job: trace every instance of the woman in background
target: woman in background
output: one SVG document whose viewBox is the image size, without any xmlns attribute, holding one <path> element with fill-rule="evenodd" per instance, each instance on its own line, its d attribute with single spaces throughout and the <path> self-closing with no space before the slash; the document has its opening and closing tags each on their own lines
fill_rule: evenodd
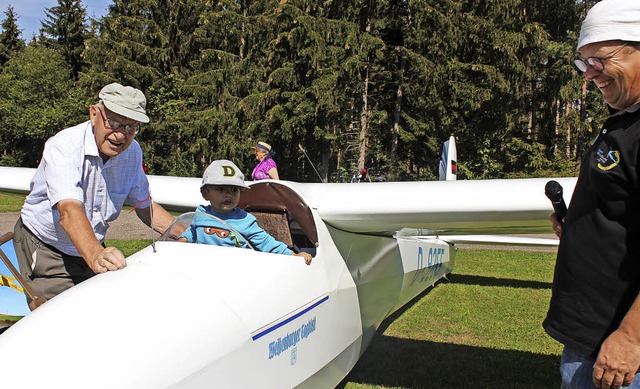
<svg viewBox="0 0 640 389">
<path fill-rule="evenodd" d="M 265 179 L 279 179 L 279 177 L 276 163 L 273 158 L 276 153 L 272 149 L 270 145 L 261 141 L 254 147 L 256 158 L 259 162 L 254 168 L 251 176 L 254 181 Z"/>
</svg>

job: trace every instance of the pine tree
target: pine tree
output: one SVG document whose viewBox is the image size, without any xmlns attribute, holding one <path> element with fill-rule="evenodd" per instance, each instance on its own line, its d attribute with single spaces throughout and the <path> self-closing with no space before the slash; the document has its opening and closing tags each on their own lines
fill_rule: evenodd
<svg viewBox="0 0 640 389">
<path fill-rule="evenodd" d="M 182 103 L 174 103 L 179 97 L 178 89 L 191 72 L 192 62 L 198 58 L 200 53 L 194 35 L 202 10 L 208 5 L 200 0 L 161 0 L 115 0 L 109 7 L 109 13 L 99 21 L 98 34 L 87 42 L 86 57 L 92 69 L 80 77 L 80 82 L 87 92 L 95 94 L 105 85 L 115 81 L 141 89 L 147 96 L 147 110 L 153 122 L 144 127 L 138 136 L 152 170 L 159 174 L 184 174 L 186 170 L 172 164 L 176 155 L 174 143 L 167 144 L 166 140 L 177 136 L 181 123 L 175 119 L 176 111 L 183 108 Z"/>
<path fill-rule="evenodd" d="M 70 67 L 74 79 L 77 79 L 80 72 L 84 70 L 86 66 L 83 56 L 85 46 L 85 42 L 90 36 L 89 30 L 87 26 L 86 8 L 83 7 L 81 0 L 58 0 L 58 5 L 45 10 L 46 19 L 41 21 L 40 40 L 46 46 L 61 53 Z"/>
<path fill-rule="evenodd" d="M 198 49 L 198 57 L 191 62 L 192 67 L 186 79 L 177 87 L 173 102 L 177 108 L 172 120 L 180 125 L 175 128 L 176 140 L 173 156 L 168 167 L 174 171 L 180 171 L 186 174 L 199 176 L 212 160 L 222 158 L 231 159 L 243 170 L 250 154 L 249 129 L 243 125 L 249 123 L 259 123 L 259 115 L 247 120 L 247 116 L 253 115 L 255 107 L 251 104 L 241 104 L 242 99 L 261 87 L 262 72 L 258 55 L 254 55 L 253 50 L 259 50 L 260 45 L 250 46 L 261 23 L 260 13 L 264 2 L 236 1 L 207 2 L 200 16 L 198 25 L 193 34 L 194 44 Z"/>
<path fill-rule="evenodd" d="M 153 85 L 160 86 L 165 75 L 187 71 L 190 67 L 190 62 L 198 56 L 198 49 L 194 47 L 193 32 L 197 26 L 203 3 L 195 0 L 184 1 L 174 0 L 157 1 L 153 0 L 115 0 L 109 7 L 109 13 L 100 20 L 98 35 L 87 42 L 86 59 L 92 64 L 91 74 L 82 81 L 89 85 L 98 87 L 114 79 L 145 90 Z"/>
<path fill-rule="evenodd" d="M 0 66 L 7 62 L 15 53 L 24 49 L 26 45 L 24 41 L 21 37 L 21 32 L 18 27 L 17 24 L 18 15 L 14 11 L 13 7 L 10 5 L 5 13 L 5 19 L 1 22 L 2 31 L 0 34 Z"/>
<path fill-rule="evenodd" d="M 344 94 L 348 93 L 348 88 L 341 89 L 344 73 L 340 65 L 346 58 L 345 44 L 350 31 L 354 31 L 354 26 L 343 21 L 329 18 L 327 10 L 315 2 L 307 1 L 279 2 L 272 18 L 275 32 L 268 44 L 269 60 L 267 66 L 269 99 L 266 103 L 266 122 L 263 130 L 269 133 L 282 152 L 280 161 L 291 166 L 301 166 L 304 159 L 298 145 L 306 146 L 319 168 L 322 181 L 328 181 L 330 172 L 336 170 L 343 133 L 349 122 L 348 112 L 343 111 L 345 105 Z M 300 170 L 295 175 L 316 181 L 315 171 L 308 167 L 306 171 Z"/>
<path fill-rule="evenodd" d="M 309 1 L 281 1 L 278 8 L 277 30 L 279 34 L 272 44 L 270 63 L 271 87 L 280 99 L 270 107 L 270 118 L 277 118 L 271 124 L 274 132 L 292 133 L 285 141 L 292 165 L 304 158 L 296 146 L 300 142 L 306 145 L 313 160 L 319 161 L 322 180 L 326 181 L 335 172 L 332 180 L 342 181 L 349 178 L 352 170 L 365 165 L 372 123 L 379 127 L 380 118 L 386 115 L 372 102 L 376 100 L 388 74 L 380 64 L 385 56 L 385 46 L 383 40 L 371 32 L 371 24 L 377 21 L 377 8 L 369 11 L 366 7 L 376 2 L 361 2 L 320 3 Z M 365 9 L 357 8 L 364 4 Z"/>
</svg>

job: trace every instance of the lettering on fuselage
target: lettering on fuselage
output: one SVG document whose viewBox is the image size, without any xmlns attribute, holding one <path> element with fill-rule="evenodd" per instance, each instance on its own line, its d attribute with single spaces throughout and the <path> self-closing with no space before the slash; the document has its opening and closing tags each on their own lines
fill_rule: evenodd
<svg viewBox="0 0 640 389">
<path fill-rule="evenodd" d="M 430 247 L 429 252 L 427 258 L 427 267 L 432 267 L 430 266 L 438 265 L 443 263 L 446 251 L 444 248 L 438 247 Z M 424 266 L 424 251 L 422 246 L 418 246 L 418 264 L 417 268 L 421 270 Z"/>
<path fill-rule="evenodd" d="M 417 270 L 414 275 L 410 285 L 417 283 L 429 282 L 433 282 L 440 276 L 443 269 L 443 263 L 448 261 L 448 257 L 446 257 L 446 249 L 442 247 L 430 247 L 427 256 L 426 267 L 424 261 L 425 251 L 422 246 L 418 246 L 417 261 Z"/>
<path fill-rule="evenodd" d="M 308 338 L 316 329 L 316 318 L 315 316 L 296 330 L 281 337 L 279 337 L 275 340 L 269 343 L 268 348 L 268 358 L 272 359 L 279 356 L 288 349 L 292 349 L 292 364 L 294 364 L 297 359 L 297 352 L 296 347 L 298 343 Z"/>
</svg>

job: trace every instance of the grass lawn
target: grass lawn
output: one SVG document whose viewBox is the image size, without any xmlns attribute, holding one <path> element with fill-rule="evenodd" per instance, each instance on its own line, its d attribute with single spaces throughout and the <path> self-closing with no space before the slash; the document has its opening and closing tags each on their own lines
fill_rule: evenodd
<svg viewBox="0 0 640 389">
<path fill-rule="evenodd" d="M 126 257 L 150 245 L 151 243 L 150 239 L 132 240 L 115 240 L 105 239 L 105 246 L 114 246 L 118 248 Z"/>
<path fill-rule="evenodd" d="M 23 317 L 21 316 L 16 316 L 10 315 L 0 314 L 0 326 L 4 325 L 2 324 L 8 324 L 6 325 L 12 324 L 16 322 Z"/>
<path fill-rule="evenodd" d="M 549 300 L 555 254 L 548 253 L 513 251 L 461 250 L 457 253 L 457 262 L 449 281 L 441 283 L 402 311 L 387 319 L 354 369 L 342 383 L 345 389 L 367 388 L 558 388 L 560 384 L 558 368 L 561 346 L 545 334 L 541 326 Z"/>
<path fill-rule="evenodd" d="M 0 212 L 15 212 L 20 211 L 25 199 L 25 195 L 7 192 L 0 192 Z"/>
</svg>

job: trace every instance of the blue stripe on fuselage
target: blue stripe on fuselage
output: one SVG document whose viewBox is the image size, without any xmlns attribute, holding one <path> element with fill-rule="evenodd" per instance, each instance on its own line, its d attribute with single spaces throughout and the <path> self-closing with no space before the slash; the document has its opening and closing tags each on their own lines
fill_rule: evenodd
<svg viewBox="0 0 640 389">
<path fill-rule="evenodd" d="M 271 332 L 288 323 L 292 321 L 313 309 L 329 299 L 330 297 L 326 296 L 320 300 L 302 311 L 268 328 L 253 336 L 252 335 L 252 340 L 256 340 Z"/>
</svg>

